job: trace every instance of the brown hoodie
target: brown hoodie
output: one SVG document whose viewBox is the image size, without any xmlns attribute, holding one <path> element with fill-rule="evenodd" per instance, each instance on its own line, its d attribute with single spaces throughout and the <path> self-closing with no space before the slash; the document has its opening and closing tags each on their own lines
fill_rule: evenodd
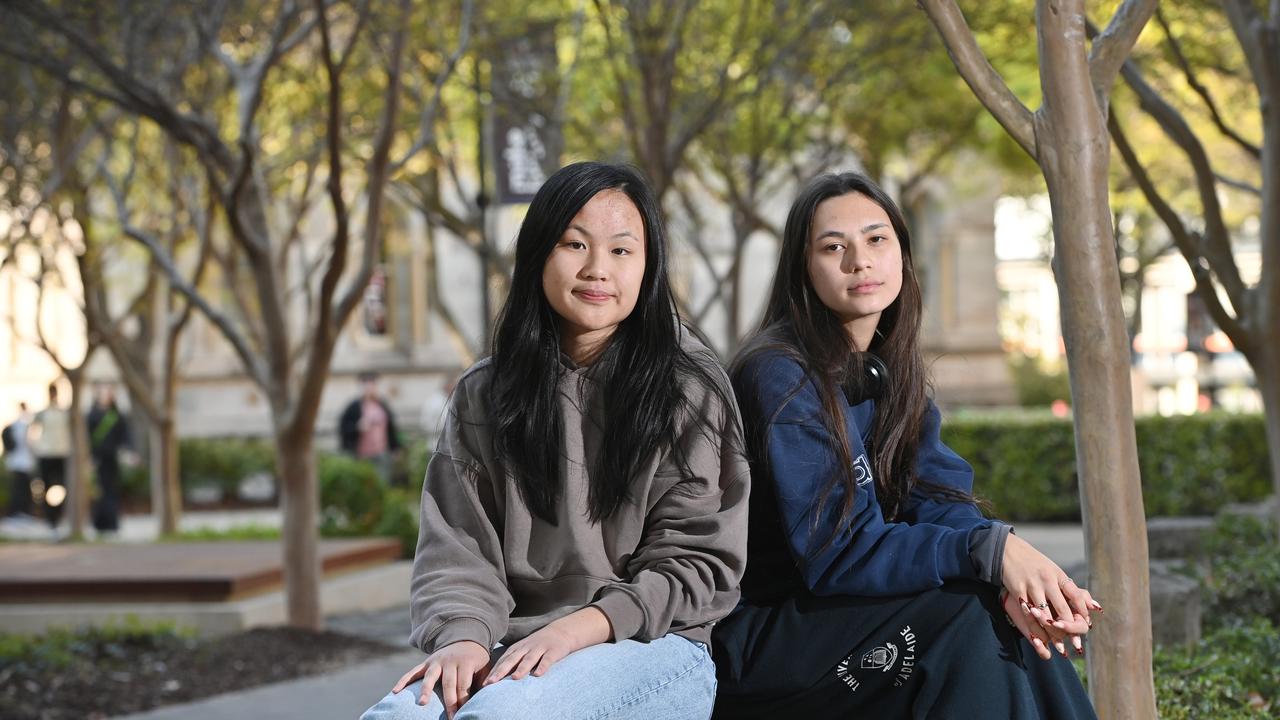
<svg viewBox="0 0 1280 720">
<path fill-rule="evenodd" d="M 685 475 L 669 448 L 652 457 L 633 487 L 630 501 L 602 523 L 588 520 L 588 468 L 593 468 L 605 411 L 588 370 L 567 364 L 559 390 L 563 435 L 560 496 L 555 527 L 532 514 L 522 501 L 518 487 L 496 460 L 488 411 L 492 364 L 484 359 L 459 379 L 448 417 L 427 470 L 421 508 L 421 526 L 411 585 L 412 644 L 429 653 L 457 641 L 470 640 L 487 647 L 514 642 L 580 608 L 593 604 L 609 618 L 616 640 L 632 638 L 647 641 L 671 632 L 708 643 L 711 625 L 735 607 L 745 563 L 749 477 L 737 405 L 726 407 L 709 388 L 691 385 L 684 389 L 692 409 L 679 414 L 676 432 L 691 474 Z M 729 382 L 708 349 L 685 332 L 684 349 L 711 369 L 730 401 Z"/>
</svg>

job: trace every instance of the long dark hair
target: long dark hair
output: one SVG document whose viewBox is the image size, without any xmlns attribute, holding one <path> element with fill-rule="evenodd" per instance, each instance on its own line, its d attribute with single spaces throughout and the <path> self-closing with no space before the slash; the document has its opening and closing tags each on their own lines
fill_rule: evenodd
<svg viewBox="0 0 1280 720">
<path fill-rule="evenodd" d="M 805 187 L 792 205 L 786 222 L 778 266 L 760 330 L 735 359 L 732 372 L 736 377 L 748 359 L 761 351 L 781 352 L 799 363 L 815 383 L 823 411 L 822 420 L 839 467 L 817 499 L 814 518 L 821 517 L 837 486 L 843 489 L 837 524 L 830 538 L 842 533 L 851 519 L 857 491 L 849 440 L 843 414 L 847 403 L 841 386 L 858 384 L 864 376 L 862 351 L 870 351 L 882 359 L 890 372 L 883 395 L 878 399 L 867 446 L 876 484 L 877 499 L 887 520 L 897 519 L 914 488 L 951 501 L 970 501 L 970 496 L 919 480 L 914 468 L 927 401 L 928 381 L 919 347 L 923 295 L 913 265 L 909 228 L 899 207 L 875 182 L 858 173 L 822 174 Z M 821 201 L 852 193 L 862 194 L 885 210 L 901 246 L 903 275 L 900 295 L 883 311 L 869 348 L 856 348 L 840 319 L 819 298 L 807 271 L 808 248 L 814 215 Z M 749 442 L 773 419 L 761 418 L 759 428 L 748 429 Z M 798 394 L 805 380 L 791 391 Z"/>
<path fill-rule="evenodd" d="M 627 194 L 643 220 L 646 263 L 636 307 L 622 322 L 588 371 L 604 408 L 602 441 L 589 474 L 589 516 L 596 523 L 611 516 L 629 499 L 631 482 L 655 454 L 666 446 L 679 453 L 675 438 L 679 413 L 686 402 L 683 379 L 693 378 L 728 401 L 728 393 L 707 369 L 713 359 L 697 361 L 681 348 L 681 328 L 668 278 L 666 236 L 657 200 L 638 172 L 629 166 L 582 161 L 556 171 L 536 193 L 518 234 L 512 283 L 493 335 L 491 401 L 496 456 L 517 481 L 524 502 L 537 517 L 557 524 L 555 507 L 563 489 L 559 479 L 563 430 L 558 404 L 559 386 L 566 370 L 561 364 L 559 318 L 544 295 L 542 280 L 546 260 L 576 214 L 597 193 L 613 189 Z"/>
</svg>

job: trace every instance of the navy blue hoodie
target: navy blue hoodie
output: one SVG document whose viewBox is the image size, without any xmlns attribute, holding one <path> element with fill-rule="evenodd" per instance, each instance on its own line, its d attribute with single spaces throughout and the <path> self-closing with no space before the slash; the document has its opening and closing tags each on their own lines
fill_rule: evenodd
<svg viewBox="0 0 1280 720">
<path fill-rule="evenodd" d="M 767 602 L 804 588 L 817 595 L 893 596 L 922 592 L 954 579 L 976 579 L 999 584 L 999 564 L 1008 527 L 984 518 L 974 504 L 939 500 L 914 491 L 896 522 L 886 522 L 876 498 L 876 485 L 866 444 L 876 408 L 872 399 L 845 408 L 845 419 L 857 489 L 851 524 L 828 545 L 832 527 L 836 525 L 844 493 L 838 485 L 815 519 L 815 509 L 838 461 L 822 422 L 822 409 L 815 383 L 796 361 L 776 350 L 762 350 L 749 359 L 733 377 L 748 436 L 754 444 L 748 566 L 743 582 L 744 602 Z M 932 483 L 971 493 L 973 477 L 971 466 L 940 441 L 940 411 L 929 401 L 922 428 L 916 466 L 917 476 Z"/>
</svg>

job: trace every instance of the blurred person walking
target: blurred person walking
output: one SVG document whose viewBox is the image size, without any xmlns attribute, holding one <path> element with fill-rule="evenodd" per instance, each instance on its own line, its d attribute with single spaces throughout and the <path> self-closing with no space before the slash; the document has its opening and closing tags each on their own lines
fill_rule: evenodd
<svg viewBox="0 0 1280 720">
<path fill-rule="evenodd" d="M 66 474 L 71 451 L 71 420 L 69 412 L 59 405 L 57 385 L 51 382 L 48 389 L 48 405 L 36 415 L 32 437 L 35 454 L 37 458 L 39 475 L 43 483 L 43 497 L 44 516 L 51 527 L 55 528 L 60 520 L 66 498 Z"/>
<path fill-rule="evenodd" d="M 5 466 L 10 475 L 10 493 L 6 516 L 11 517 L 29 516 L 33 508 L 31 488 L 32 475 L 35 469 L 35 458 L 32 452 L 29 439 L 30 428 L 33 419 L 26 403 L 19 403 L 19 416 L 0 433 L 4 454 Z"/>
<path fill-rule="evenodd" d="M 93 526 L 100 532 L 117 532 L 119 527 L 121 484 L 121 454 L 132 452 L 132 440 L 127 420 L 120 412 L 115 400 L 114 387 L 106 382 L 97 386 L 94 401 L 87 418 L 92 460 L 100 491 L 100 495 L 93 507 L 92 516 Z"/>
<path fill-rule="evenodd" d="M 394 417 L 389 405 L 380 395 L 378 387 L 378 374 L 371 372 L 362 372 L 358 377 L 361 388 L 361 396 L 350 402 L 340 418 L 339 429 L 341 446 L 344 451 L 356 457 L 373 463 L 384 483 L 391 481 L 393 456 L 402 448 Z"/>
</svg>

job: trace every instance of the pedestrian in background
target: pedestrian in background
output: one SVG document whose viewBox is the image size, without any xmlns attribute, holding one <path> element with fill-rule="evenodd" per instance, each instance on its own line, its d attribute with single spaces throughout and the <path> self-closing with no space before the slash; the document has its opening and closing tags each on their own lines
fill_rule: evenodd
<svg viewBox="0 0 1280 720">
<path fill-rule="evenodd" d="M 389 405 L 379 393 L 377 373 L 363 372 L 358 377 L 361 387 L 361 396 L 350 402 L 340 418 L 339 429 L 342 449 L 356 457 L 373 463 L 384 483 L 390 483 L 394 456 L 401 448 L 394 416 Z"/>
<path fill-rule="evenodd" d="M 113 386 L 107 382 L 97 385 L 94 401 L 87 418 L 91 455 L 100 492 L 92 511 L 93 526 L 101 533 L 119 531 L 121 487 L 121 464 L 122 454 L 127 461 L 132 455 L 132 440 L 127 420 L 117 407 Z"/>
<path fill-rule="evenodd" d="M 10 496 L 6 513 L 6 517 L 21 517 L 30 516 L 33 506 L 31 487 L 32 478 L 35 468 L 35 458 L 30 445 L 29 437 L 31 424 L 33 419 L 26 403 L 19 403 L 19 417 L 0 432 L 4 453 L 5 465 L 10 475 Z"/>
<path fill-rule="evenodd" d="M 61 516 L 66 496 L 66 471 L 71 452 L 71 426 L 69 412 L 59 406 L 57 384 L 51 383 L 48 389 L 48 405 L 35 416 L 33 446 L 37 458 L 39 475 L 43 483 L 43 503 L 45 517 L 51 527 L 56 528 Z"/>
</svg>

